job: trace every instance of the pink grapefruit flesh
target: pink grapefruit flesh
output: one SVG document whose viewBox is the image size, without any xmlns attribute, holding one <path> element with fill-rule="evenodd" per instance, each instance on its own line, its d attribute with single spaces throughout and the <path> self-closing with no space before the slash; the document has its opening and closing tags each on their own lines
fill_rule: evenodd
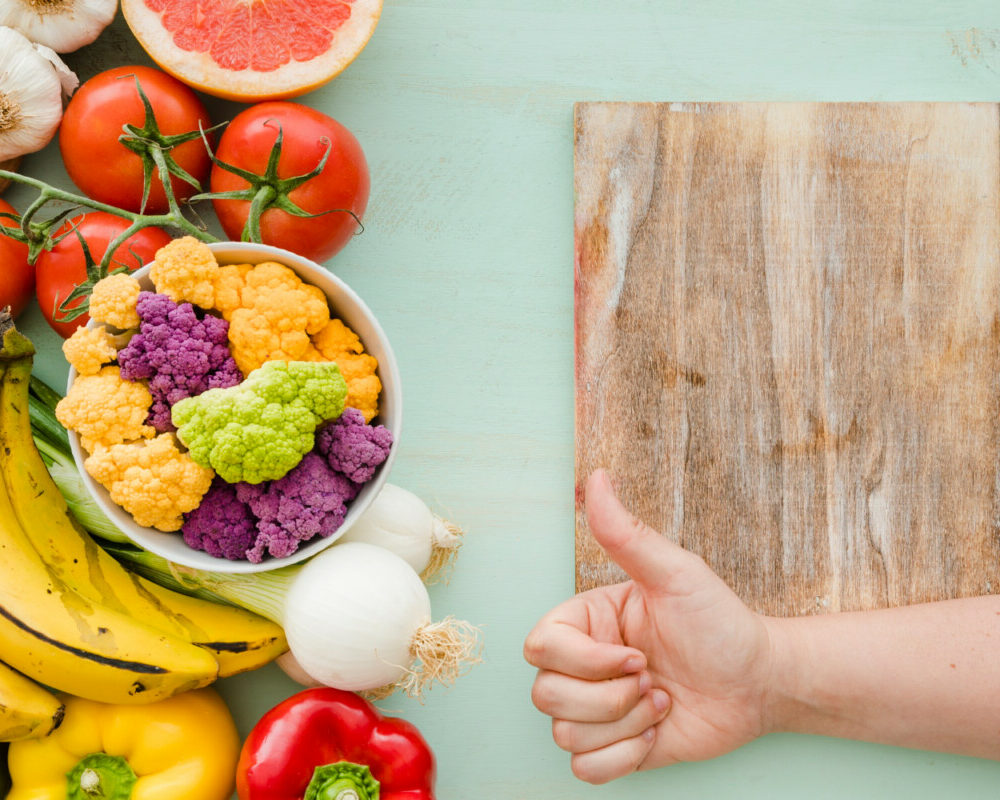
<svg viewBox="0 0 1000 800">
<path fill-rule="evenodd" d="M 166 71 L 194 87 L 217 96 L 249 102 L 300 95 L 334 78 L 361 52 L 373 32 L 381 12 L 382 0 L 122 0 L 122 11 L 132 31 L 151 57 Z"/>
</svg>

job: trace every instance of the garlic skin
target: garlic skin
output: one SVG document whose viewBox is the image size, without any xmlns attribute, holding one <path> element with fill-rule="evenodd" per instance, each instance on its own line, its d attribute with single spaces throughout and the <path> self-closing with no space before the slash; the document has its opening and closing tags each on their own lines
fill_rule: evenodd
<svg viewBox="0 0 1000 800">
<path fill-rule="evenodd" d="M 71 52 L 94 41 L 113 19 L 117 10 L 117 0 L 0 0 L 0 25 L 16 29 L 32 41 L 46 46 L 59 53 Z"/>
<path fill-rule="evenodd" d="M 37 43 L 33 43 L 35 49 L 45 60 L 49 62 L 55 71 L 61 86 L 63 99 L 68 100 L 78 87 L 80 82 L 78 77 L 65 63 L 54 50 L 47 46 Z"/>
<path fill-rule="evenodd" d="M 8 27 L 0 27 L 0 161 L 10 159 L 42 149 L 53 137 L 61 121 L 63 109 L 61 79 L 49 57 L 43 54 L 22 34 Z"/>
</svg>

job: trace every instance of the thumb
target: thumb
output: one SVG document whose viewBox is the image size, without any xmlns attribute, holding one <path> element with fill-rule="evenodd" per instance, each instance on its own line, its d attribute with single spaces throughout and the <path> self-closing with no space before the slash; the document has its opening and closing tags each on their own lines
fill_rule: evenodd
<svg viewBox="0 0 1000 800">
<path fill-rule="evenodd" d="M 701 559 L 668 539 L 631 514 L 620 502 L 605 471 L 597 469 L 588 479 L 585 489 L 585 506 L 589 529 L 595 539 L 614 561 L 635 581 L 649 589 L 665 591 L 681 573 L 708 569 Z"/>
</svg>

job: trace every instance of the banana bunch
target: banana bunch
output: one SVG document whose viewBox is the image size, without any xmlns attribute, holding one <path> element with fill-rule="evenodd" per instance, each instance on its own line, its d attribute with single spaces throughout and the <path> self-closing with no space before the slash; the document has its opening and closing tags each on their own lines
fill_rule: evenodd
<svg viewBox="0 0 1000 800">
<path fill-rule="evenodd" d="M 51 479 L 31 435 L 28 394 L 34 348 L 15 328 L 8 313 L 0 311 L 0 566 L 0 708 L 0 740 L 45 736 L 61 722 L 62 702 L 37 683 L 92 700 L 111 703 L 149 703 L 211 683 L 214 679 L 261 667 L 288 649 L 281 627 L 250 612 L 173 592 L 132 573 L 109 555 L 73 520 L 63 497 Z"/>
</svg>

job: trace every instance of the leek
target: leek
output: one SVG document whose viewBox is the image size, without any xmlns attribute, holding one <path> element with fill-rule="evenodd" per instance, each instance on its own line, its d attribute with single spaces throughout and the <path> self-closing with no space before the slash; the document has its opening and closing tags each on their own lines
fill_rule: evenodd
<svg viewBox="0 0 1000 800">
<path fill-rule="evenodd" d="M 149 551 L 109 544 L 104 549 L 134 572 L 166 588 L 214 602 L 221 602 L 241 607 L 281 624 L 283 615 L 285 595 L 305 564 L 297 564 L 257 573 L 245 574 L 222 573 L 197 569 L 179 565 Z"/>
</svg>

